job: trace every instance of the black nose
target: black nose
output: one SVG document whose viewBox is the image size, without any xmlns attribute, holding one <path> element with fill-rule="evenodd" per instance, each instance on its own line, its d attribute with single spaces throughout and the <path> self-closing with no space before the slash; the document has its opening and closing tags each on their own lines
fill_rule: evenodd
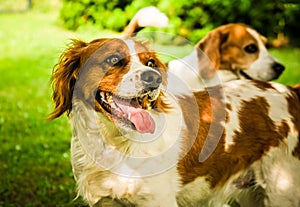
<svg viewBox="0 0 300 207">
<path fill-rule="evenodd" d="M 273 64 L 272 67 L 275 72 L 280 74 L 284 71 L 285 67 L 281 64 L 276 62 L 276 63 Z"/>
<path fill-rule="evenodd" d="M 161 75 L 158 72 L 154 71 L 146 71 L 141 74 L 141 79 L 145 86 L 153 88 L 158 88 L 161 83 L 162 83 L 162 79 Z"/>
</svg>

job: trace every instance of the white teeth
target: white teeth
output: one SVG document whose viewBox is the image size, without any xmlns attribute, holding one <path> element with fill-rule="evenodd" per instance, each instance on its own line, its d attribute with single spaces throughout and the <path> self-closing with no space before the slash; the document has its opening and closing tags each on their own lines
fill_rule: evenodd
<svg viewBox="0 0 300 207">
<path fill-rule="evenodd" d="M 105 100 L 106 98 L 106 93 L 102 91 L 100 93 L 101 98 Z"/>
<path fill-rule="evenodd" d="M 130 121 L 131 115 L 131 113 L 128 113 L 128 118 Z"/>
<path fill-rule="evenodd" d="M 110 92 L 106 92 L 102 91 L 101 90 L 99 94 L 103 102 L 104 101 L 107 105 L 108 103 L 111 107 L 116 109 L 119 108 L 118 104 L 115 103 L 115 100 L 117 103 L 121 103 L 131 105 L 134 107 L 140 107 L 146 109 L 152 109 L 152 103 L 155 99 L 156 100 L 160 93 L 160 91 L 158 88 L 157 90 L 149 91 L 140 95 L 139 97 L 130 97 L 132 98 L 126 97 L 126 98 L 116 95 L 115 95 Z M 131 118 L 131 114 L 127 114 L 129 120 Z M 140 106 L 135 106 L 137 104 Z"/>
</svg>

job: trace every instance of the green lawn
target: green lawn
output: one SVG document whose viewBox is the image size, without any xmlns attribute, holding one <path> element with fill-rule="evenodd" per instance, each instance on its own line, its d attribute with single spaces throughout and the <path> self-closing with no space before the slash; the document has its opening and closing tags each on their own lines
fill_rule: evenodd
<svg viewBox="0 0 300 207">
<path fill-rule="evenodd" d="M 52 109 L 49 80 L 53 67 L 69 38 L 75 36 L 71 33 L 60 29 L 56 24 L 57 16 L 51 13 L 43 14 L 36 12 L 20 14 L 4 14 L 0 15 L 0 93 L 1 108 L 0 113 L 0 138 L 1 142 L 0 155 L 0 206 L 79 206 L 80 201 L 72 203 L 74 196 L 74 183 L 71 170 L 69 150 L 71 131 L 65 117 L 52 122 L 46 122 L 45 119 Z"/>
<path fill-rule="evenodd" d="M 49 85 L 49 80 L 53 67 L 62 51 L 70 38 L 77 37 L 81 39 L 90 40 L 94 38 L 114 34 L 110 32 L 101 32 L 96 29 L 81 29 L 77 34 L 61 29 L 58 25 L 56 12 L 43 14 L 37 11 L 31 11 L 27 13 L 13 14 L 0 14 L 0 108 L 0 139 L 1 143 L 0 152 L 0 206 L 84 206 L 80 200 L 73 201 L 75 194 L 75 184 L 72 176 L 69 151 L 71 131 L 66 117 L 50 122 L 44 121 L 53 108 L 51 101 L 51 89 Z M 274 49 L 270 51 L 288 67 L 279 81 L 288 84 L 294 84 L 300 82 L 300 66 L 299 59 L 300 53 L 299 49 L 284 48 L 286 49 Z"/>
<path fill-rule="evenodd" d="M 270 52 L 286 66 L 286 69 L 277 81 L 278 82 L 289 85 L 293 85 L 299 83 L 300 83 L 300 49 L 298 48 L 292 48 L 288 47 L 288 48 L 275 49 L 271 49 Z"/>
</svg>

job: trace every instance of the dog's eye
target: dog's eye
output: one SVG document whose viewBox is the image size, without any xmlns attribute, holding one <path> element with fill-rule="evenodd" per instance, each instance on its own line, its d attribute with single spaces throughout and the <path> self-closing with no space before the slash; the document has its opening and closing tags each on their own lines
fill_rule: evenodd
<svg viewBox="0 0 300 207">
<path fill-rule="evenodd" d="M 157 65 L 155 65 L 155 60 L 153 59 L 151 59 L 146 62 L 146 66 L 153 68 Z"/>
<path fill-rule="evenodd" d="M 248 45 L 243 49 L 248 53 L 256 53 L 258 51 L 258 47 L 254 44 L 250 44 Z"/>
<path fill-rule="evenodd" d="M 107 63 L 112 66 L 115 65 L 117 65 L 120 61 L 120 57 L 116 55 L 113 55 L 111 56 L 106 59 L 106 63 Z"/>
</svg>

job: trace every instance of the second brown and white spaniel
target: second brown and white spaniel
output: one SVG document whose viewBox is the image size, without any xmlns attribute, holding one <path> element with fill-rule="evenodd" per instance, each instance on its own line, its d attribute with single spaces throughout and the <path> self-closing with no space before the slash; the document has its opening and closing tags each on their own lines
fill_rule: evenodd
<svg viewBox="0 0 300 207">
<path fill-rule="evenodd" d="M 86 42 L 75 40 L 72 45 L 64 52 L 55 68 L 52 78 L 55 109 L 49 118 L 54 119 L 67 112 L 71 123 L 73 132 L 71 149 L 72 165 L 79 195 L 91 206 L 101 206 L 101 202 L 107 198 L 111 199 L 119 205 L 145 207 L 207 206 L 220 207 L 234 200 L 240 202 L 241 198 L 250 191 L 255 191 L 257 185 L 264 190 L 263 205 L 268 207 L 283 206 L 296 207 L 300 205 L 300 144 L 299 140 L 300 120 L 299 88 L 292 88 L 279 84 L 245 80 L 234 81 L 192 93 L 172 74 L 168 74 L 165 65 L 157 58 L 156 54 L 141 43 L 130 39 L 111 39 L 107 38 Z M 237 179 L 252 172 L 256 182 L 249 188 L 237 186 Z M 252 199 L 244 206 L 258 206 Z"/>
<path fill-rule="evenodd" d="M 210 32 L 201 40 L 197 43 L 192 53 L 182 59 L 173 60 L 169 62 L 169 68 L 172 73 L 175 74 L 187 83 L 191 89 L 197 89 L 222 83 L 233 80 L 244 79 L 251 79 L 256 80 L 269 81 L 277 79 L 286 68 L 269 53 L 265 45 L 268 40 L 255 30 L 249 26 L 242 24 L 229 24 L 218 27 Z"/>
</svg>

